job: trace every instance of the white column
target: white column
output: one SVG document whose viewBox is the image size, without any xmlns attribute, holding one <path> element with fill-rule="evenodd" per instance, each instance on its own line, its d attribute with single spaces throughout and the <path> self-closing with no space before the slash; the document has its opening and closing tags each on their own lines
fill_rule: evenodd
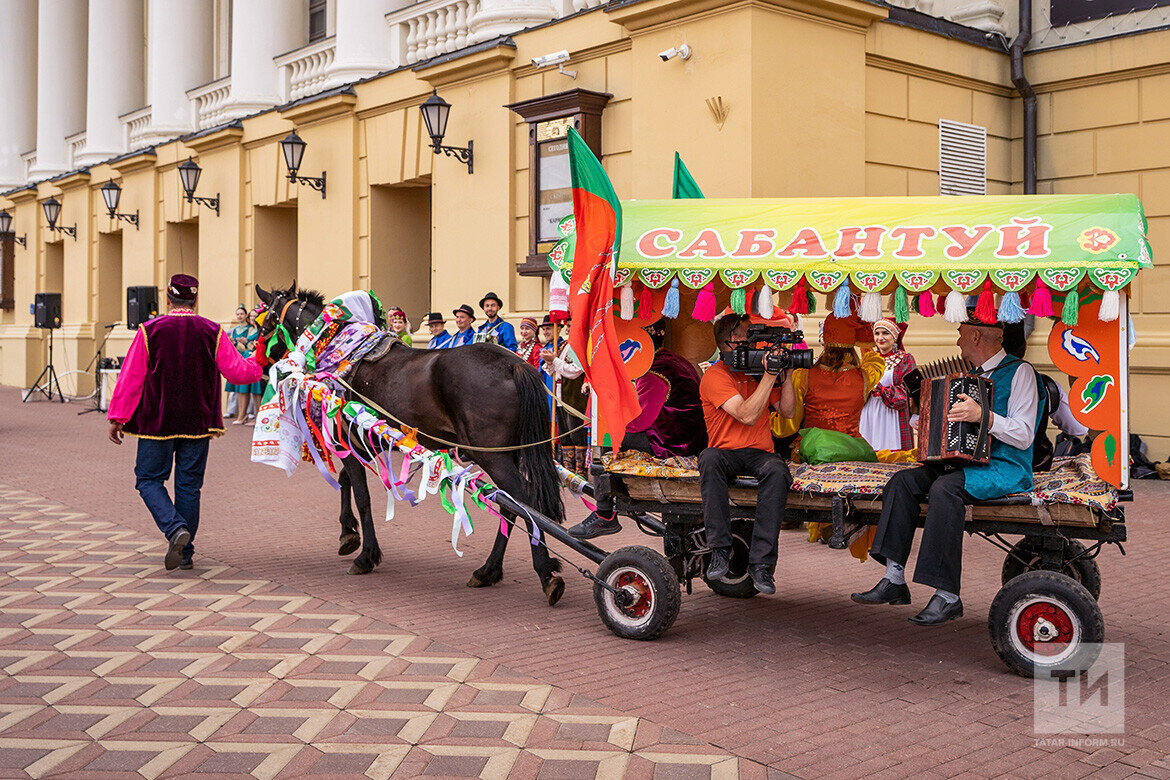
<svg viewBox="0 0 1170 780">
<path fill-rule="evenodd" d="M 191 110 L 186 91 L 211 81 L 212 75 L 214 42 L 213 19 L 213 0 L 149 0 L 149 92 L 148 97 L 151 108 L 151 132 L 158 140 L 192 131 Z"/>
<path fill-rule="evenodd" d="M 392 68 L 390 27 L 385 22 L 386 3 L 375 0 L 345 0 L 336 4 L 335 41 L 334 61 L 327 73 L 329 86 L 355 81 Z"/>
<path fill-rule="evenodd" d="M 18 187 L 26 182 L 26 172 L 20 156 L 34 148 L 36 143 L 37 69 L 37 0 L 10 0 L 5 5 L 8 22 L 0 25 L 0 75 L 0 106 L 4 106 L 4 117 L 0 122 L 0 190 Z"/>
<path fill-rule="evenodd" d="M 93 0 L 89 6 L 86 123 L 86 137 L 84 153 L 74 160 L 77 165 L 90 165 L 125 152 L 125 135 L 119 117 L 144 106 L 144 52 L 143 3 L 139 0 Z"/>
<path fill-rule="evenodd" d="M 522 29 L 544 23 L 553 19 L 555 15 L 552 0 L 481 0 L 479 10 L 471 20 L 472 32 L 471 36 L 472 42 L 481 42 L 512 33 Z"/>
<path fill-rule="evenodd" d="M 38 8 L 37 43 L 37 101 L 36 162 L 30 174 L 32 178 L 39 179 L 66 172 L 70 167 L 66 138 L 84 129 L 87 50 L 87 0 L 40 0 Z"/>
<path fill-rule="evenodd" d="M 241 116 L 272 107 L 281 102 L 279 74 L 273 58 L 304 46 L 307 42 L 307 3 L 303 0 L 236 0 L 232 6 L 231 92 L 227 105 L 228 116 Z"/>
</svg>

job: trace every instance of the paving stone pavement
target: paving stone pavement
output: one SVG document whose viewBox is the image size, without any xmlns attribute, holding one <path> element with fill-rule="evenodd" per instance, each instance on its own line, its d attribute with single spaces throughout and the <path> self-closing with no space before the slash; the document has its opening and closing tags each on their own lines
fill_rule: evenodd
<svg viewBox="0 0 1170 780">
<path fill-rule="evenodd" d="M 1170 726 L 1164 712 L 1170 681 L 1165 552 L 1170 546 L 1170 485 L 1142 482 L 1129 512 L 1127 557 L 1110 548 L 1100 555 L 1107 640 L 1126 644 L 1126 731 L 1119 745 L 1044 741 L 1032 730 L 1032 683 L 1007 672 L 989 647 L 985 616 L 997 586 L 1002 554 L 976 538 L 965 542 L 964 618 L 934 630 L 910 626 L 904 619 L 916 608 L 863 608 L 848 601 L 848 592 L 870 586 L 881 571 L 791 533 L 782 537 L 777 597 L 724 600 L 699 586 L 666 636 L 652 644 L 620 641 L 600 625 L 587 582 L 567 568 L 567 595 L 554 610 L 546 606 L 522 543 L 512 542 L 503 583 L 481 591 L 462 586 L 490 549 L 490 522 L 452 552 L 448 517 L 434 504 L 400 510 L 391 523 L 377 522 L 385 562 L 373 575 L 345 576 L 348 561 L 335 557 L 337 497 L 309 467 L 287 480 L 281 472 L 247 463 L 247 432 L 236 427 L 212 444 L 195 572 L 161 572 L 162 541 L 132 487 L 133 446 L 107 443 L 103 420 L 58 404 L 20 404 L 17 390 L 0 390 L 0 485 L 64 515 L 70 531 L 61 539 L 0 520 L 0 629 L 57 631 L 36 640 L 0 636 L 0 739 L 80 741 L 42 751 L 0 741 L 0 776 L 59 754 L 55 770 L 83 776 L 168 760 L 180 743 L 146 755 L 120 745 L 142 741 L 181 743 L 178 733 L 215 729 L 170 764 L 169 775 L 183 774 L 205 760 L 199 771 L 261 775 L 296 748 L 277 772 L 379 774 L 398 753 L 366 749 L 386 744 L 404 753 L 394 772 L 463 775 L 496 771 L 485 746 L 514 751 L 513 776 L 590 777 L 618 773 L 617 757 L 628 773 L 660 776 L 935 777 L 1170 777 Z M 457 687 L 444 707 L 367 706 L 367 696 L 387 682 L 420 680 Z M 538 716 L 527 738 L 545 740 L 547 717 L 557 724 L 547 743 L 510 743 L 499 726 L 461 720 L 450 712 L 496 712 Z M 581 707 L 590 715 L 637 720 L 632 748 L 619 747 L 594 724 L 556 721 Z M 549 687 L 548 705 L 538 713 L 474 685 L 497 681 Z M 36 682 L 18 698 L 10 679 L 44 670 L 87 679 L 86 688 Z M 357 706 L 434 717 L 415 741 L 409 722 L 353 715 Z M 227 720 L 168 721 L 158 706 L 234 712 Z M 406 648 L 374 642 L 351 648 L 341 639 L 356 631 L 412 638 Z M 103 732 L 106 714 L 59 711 L 95 704 L 139 710 Z M 76 630 L 109 632 L 104 657 L 65 655 L 99 645 L 91 638 L 68 644 Z M 600 541 L 606 549 L 657 542 L 629 529 Z M 458 664 L 436 668 L 403 657 L 461 658 L 474 666 L 458 680 Z M 545 750 L 592 750 L 588 763 L 567 764 Z M 155 652 L 207 652 L 219 659 L 202 667 L 186 656 L 153 658 Z M 133 672 L 159 681 L 119 692 L 114 681 Z M 246 684 L 223 690 L 222 678 L 271 683 L 254 697 Z M 206 745 L 281 744 L 251 754 Z M 180 683 L 145 706 L 142 701 L 163 679 Z M 365 746 L 340 755 L 317 748 L 321 742 Z M 477 747 L 473 765 L 440 749 Z M 108 568 L 97 595 L 79 582 Z M 55 663 L 12 655 L 16 651 L 54 652 Z M 13 581 L 33 563 L 55 572 Z M 276 717 L 272 711 L 310 711 L 303 719 Z M 20 611 L 33 598 L 47 617 Z M 249 636 L 238 648 L 227 641 L 237 630 Z M 54 715 L 13 717 L 34 707 Z M 292 681 L 330 679 L 321 689 Z M 324 659 L 325 653 L 379 660 Z M 703 757 L 679 764 L 679 753 Z M 571 507 L 571 523 L 586 510 Z"/>
</svg>

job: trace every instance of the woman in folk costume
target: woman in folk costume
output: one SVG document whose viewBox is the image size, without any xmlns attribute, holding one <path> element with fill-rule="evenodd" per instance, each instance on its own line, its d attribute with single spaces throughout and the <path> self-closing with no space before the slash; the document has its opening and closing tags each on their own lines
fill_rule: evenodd
<svg viewBox="0 0 1170 780">
<path fill-rule="evenodd" d="M 408 346 L 412 346 L 411 326 L 404 311 L 397 307 L 391 307 L 387 312 L 389 323 L 389 328 L 392 333 L 399 337 L 402 342 Z"/>
<path fill-rule="evenodd" d="M 880 380 L 870 393 L 861 414 L 860 427 L 861 435 L 875 450 L 911 450 L 914 446 L 914 437 L 910 422 L 909 396 L 903 381 L 906 375 L 916 367 L 916 360 L 904 349 L 903 340 L 907 325 L 884 317 L 873 324 L 873 335 L 876 351 L 884 360 L 885 370 Z"/>
<path fill-rule="evenodd" d="M 818 428 L 835 431 L 854 437 L 860 437 L 860 423 L 862 410 L 869 395 L 880 380 L 885 368 L 883 357 L 873 349 L 865 349 L 872 341 L 872 329 L 854 314 L 840 319 L 830 312 L 823 324 L 821 334 L 823 350 L 811 369 L 797 369 L 792 377 L 795 399 L 794 422 L 797 428 Z M 864 534 L 850 546 L 851 554 L 865 561 L 873 530 Z M 809 542 L 819 541 L 831 531 L 831 524 L 808 522 Z M 856 346 L 862 344 L 864 351 L 859 357 Z"/>
<path fill-rule="evenodd" d="M 520 340 L 515 353 L 535 368 L 539 369 L 541 362 L 541 345 L 538 340 L 538 324 L 536 319 L 532 317 L 523 317 L 520 326 Z"/>
<path fill-rule="evenodd" d="M 796 405 L 793 420 L 799 428 L 823 428 L 859 438 L 862 409 L 870 393 L 880 380 L 885 368 L 883 357 L 872 349 L 866 349 L 860 357 L 856 348 L 859 343 L 864 347 L 872 343 L 871 328 L 854 315 L 844 318 L 829 314 L 822 326 L 821 338 L 823 350 L 811 369 L 795 369 L 793 378 Z"/>
</svg>

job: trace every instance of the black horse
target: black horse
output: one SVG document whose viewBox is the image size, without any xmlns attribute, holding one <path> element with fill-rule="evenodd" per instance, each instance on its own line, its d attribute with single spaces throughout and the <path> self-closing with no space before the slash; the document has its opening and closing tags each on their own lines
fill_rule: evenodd
<svg viewBox="0 0 1170 780">
<path fill-rule="evenodd" d="M 434 450 L 447 447 L 430 436 L 467 446 L 459 452 L 475 461 L 497 487 L 556 522 L 563 522 L 564 510 L 551 446 L 546 443 L 550 427 L 548 398 L 540 374 L 518 356 L 494 344 L 473 344 L 450 350 L 416 350 L 398 342 L 377 362 L 361 362 L 346 379 L 353 389 L 417 431 L 419 443 Z M 340 556 L 361 548 L 348 573 L 369 574 L 383 559 L 376 537 L 365 468 L 353 455 L 344 459 L 341 473 Z M 263 345 L 282 323 L 294 342 L 303 330 L 314 322 L 325 306 L 321 293 L 296 288 L 295 284 L 287 290 L 267 291 L 256 285 L 256 292 L 268 308 L 259 337 Z M 551 558 L 544 544 L 524 544 L 532 550 L 533 563 L 550 606 L 559 601 L 564 589 L 559 560 Z M 471 576 L 468 587 L 487 587 L 503 579 L 502 563 L 508 537 L 498 531 L 489 559 Z M 282 338 L 268 356 L 276 361 L 288 352 Z M 361 525 L 360 537 L 350 499 L 351 491 L 356 499 Z M 472 448 L 508 448 L 497 452 Z M 516 516 L 504 511 L 511 521 Z"/>
</svg>

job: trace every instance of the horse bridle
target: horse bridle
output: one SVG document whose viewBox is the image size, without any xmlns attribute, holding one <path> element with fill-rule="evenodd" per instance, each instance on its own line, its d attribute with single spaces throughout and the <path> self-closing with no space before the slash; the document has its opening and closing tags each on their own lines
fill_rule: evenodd
<svg viewBox="0 0 1170 780">
<path fill-rule="evenodd" d="M 272 359 L 268 352 L 270 346 L 269 341 L 283 327 L 285 331 L 286 347 L 291 350 L 290 344 L 294 343 L 285 318 L 290 307 L 295 303 L 300 303 L 295 320 L 292 325 L 294 331 L 299 332 L 301 318 L 308 304 L 295 297 L 290 297 L 283 307 L 272 328 L 261 334 L 263 343 L 265 344 L 264 351 L 265 356 Z"/>
</svg>

